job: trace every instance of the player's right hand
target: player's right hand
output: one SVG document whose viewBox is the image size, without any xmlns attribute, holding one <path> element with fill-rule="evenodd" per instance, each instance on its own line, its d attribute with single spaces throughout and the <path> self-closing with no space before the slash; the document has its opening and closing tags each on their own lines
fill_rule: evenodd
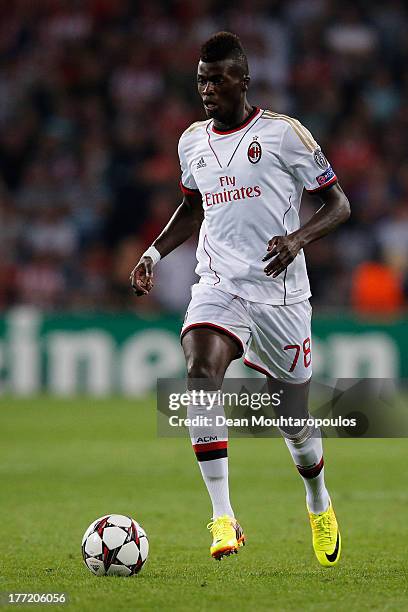
<svg viewBox="0 0 408 612">
<path fill-rule="evenodd" d="M 147 295 L 153 287 L 153 262 L 151 257 L 142 257 L 139 262 L 132 271 L 130 275 L 130 280 L 132 288 L 137 297 L 138 296 Z"/>
</svg>

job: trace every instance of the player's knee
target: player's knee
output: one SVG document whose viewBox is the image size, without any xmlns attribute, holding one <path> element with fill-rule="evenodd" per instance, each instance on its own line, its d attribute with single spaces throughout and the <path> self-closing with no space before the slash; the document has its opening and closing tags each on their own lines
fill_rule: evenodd
<svg viewBox="0 0 408 612">
<path fill-rule="evenodd" d="M 196 380 L 198 384 L 202 380 L 209 388 L 216 389 L 220 388 L 222 382 L 222 378 L 215 365 L 205 358 L 192 356 L 187 362 L 187 370 L 189 381 Z"/>
</svg>

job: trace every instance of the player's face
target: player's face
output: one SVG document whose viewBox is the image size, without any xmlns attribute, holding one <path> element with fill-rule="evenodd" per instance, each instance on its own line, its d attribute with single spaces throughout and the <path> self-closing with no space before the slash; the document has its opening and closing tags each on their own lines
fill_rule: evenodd
<svg viewBox="0 0 408 612">
<path fill-rule="evenodd" d="M 197 73 L 197 85 L 199 94 L 202 99 L 207 117 L 215 119 L 223 123 L 228 123 L 231 119 L 233 120 L 245 97 L 245 93 L 247 89 L 247 82 L 239 69 L 236 65 L 233 60 L 224 60 L 217 62 L 199 62 Z"/>
</svg>

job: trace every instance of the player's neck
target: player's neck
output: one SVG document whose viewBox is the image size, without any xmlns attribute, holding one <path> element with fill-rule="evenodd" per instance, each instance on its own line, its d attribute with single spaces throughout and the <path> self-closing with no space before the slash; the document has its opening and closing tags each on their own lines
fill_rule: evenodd
<svg viewBox="0 0 408 612">
<path fill-rule="evenodd" d="M 254 112 L 255 108 L 246 100 L 242 108 L 240 107 L 235 114 L 231 116 L 223 122 L 216 119 L 213 120 L 213 125 L 217 130 L 224 131 L 234 129 L 238 127 L 247 120 L 250 114 Z"/>
</svg>

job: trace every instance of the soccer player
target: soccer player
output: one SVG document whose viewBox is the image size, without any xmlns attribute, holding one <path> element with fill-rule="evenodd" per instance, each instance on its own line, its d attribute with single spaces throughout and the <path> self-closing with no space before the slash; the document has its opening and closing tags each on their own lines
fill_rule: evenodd
<svg viewBox="0 0 408 612">
<path fill-rule="evenodd" d="M 251 105 L 246 98 L 250 80 L 247 59 L 239 38 L 230 32 L 218 32 L 202 46 L 197 73 L 197 84 L 207 118 L 191 125 L 182 135 L 179 142 L 182 202 L 160 235 L 143 255 L 131 274 L 131 282 L 136 295 L 148 294 L 153 285 L 153 268 L 161 258 L 167 255 L 199 229 L 196 271 L 201 280 L 194 286 L 181 334 L 190 390 L 197 389 L 197 381 L 205 381 L 206 390 L 221 389 L 225 372 L 232 360 L 243 356 L 246 365 L 264 374 L 271 390 L 285 383 L 286 401 L 280 415 L 309 417 L 307 402 L 312 366 L 310 290 L 303 251 L 304 247 L 332 231 L 349 218 L 350 207 L 333 170 L 310 132 L 296 119 Z M 320 565 L 334 566 L 340 558 L 341 539 L 331 500 L 325 484 L 321 434 L 314 426 L 306 425 L 301 428 L 281 428 L 281 432 L 305 486 L 314 550 Z M 238 551 L 246 540 L 230 503 L 228 477 L 227 428 L 190 427 L 190 433 L 194 449 L 213 507 L 211 555 L 217 559 Z M 300 228 L 299 211 L 303 188 L 315 197 L 321 208 Z M 188 417 L 205 414 L 209 403 L 205 400 L 188 406 Z M 215 404 L 213 414 L 224 414 L 224 406 Z"/>
</svg>

